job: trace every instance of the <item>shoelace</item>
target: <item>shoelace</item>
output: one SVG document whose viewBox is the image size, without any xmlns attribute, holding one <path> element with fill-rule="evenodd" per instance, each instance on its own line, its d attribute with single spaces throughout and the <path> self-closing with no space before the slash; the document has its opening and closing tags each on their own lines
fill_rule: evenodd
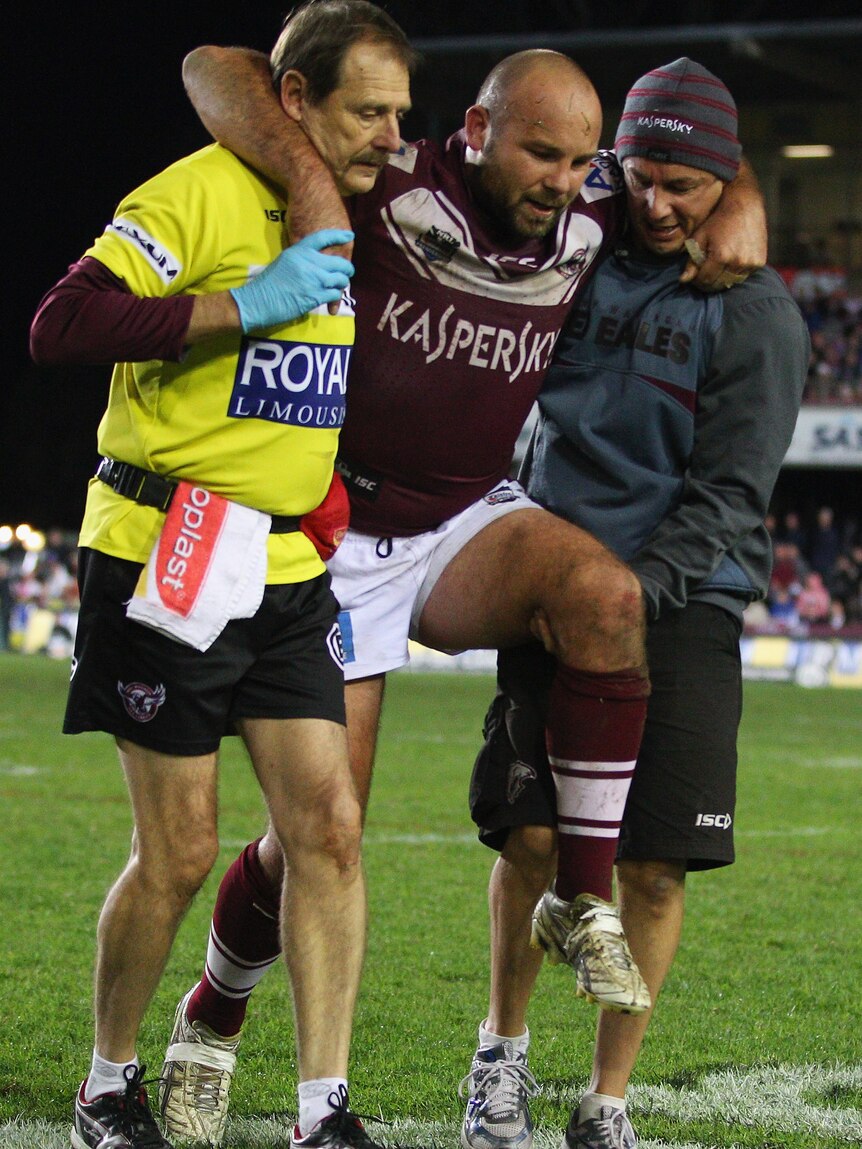
<svg viewBox="0 0 862 1149">
<path fill-rule="evenodd" d="M 498 1060 L 473 1067 L 459 1084 L 458 1095 L 463 1098 L 466 1091 L 472 1097 L 484 1091 L 487 1095 L 481 1106 L 489 1116 L 499 1119 L 511 1114 L 517 1113 L 526 1097 L 535 1096 L 539 1090 L 537 1081 L 524 1062 L 513 1060 Z"/>
<path fill-rule="evenodd" d="M 604 905 L 596 905 L 582 913 L 580 921 L 595 921 L 605 932 L 620 936 L 623 932 L 618 914 L 613 907 Z"/>
<path fill-rule="evenodd" d="M 603 1106 L 601 1116 L 593 1119 L 596 1134 L 601 1135 L 613 1149 L 631 1149 L 634 1143 L 625 1139 L 626 1133 L 626 1115 L 624 1111 L 617 1109 L 611 1110 Z"/>
<path fill-rule="evenodd" d="M 225 1071 L 217 1068 L 196 1064 L 191 1077 L 190 1086 L 194 1107 L 204 1112 L 214 1113 L 218 1111 L 221 1097 L 224 1092 L 224 1081 Z"/>
<path fill-rule="evenodd" d="M 377 1116 L 356 1114 L 349 1109 L 347 1089 L 341 1084 L 337 1091 L 332 1091 L 326 1100 L 334 1112 L 320 1124 L 321 1132 L 325 1128 L 327 1141 L 343 1140 L 357 1149 L 379 1149 L 364 1129 L 362 1123 L 367 1120 L 386 1125 L 387 1123 Z"/>
<path fill-rule="evenodd" d="M 619 968 L 626 970 L 631 967 L 631 961 L 628 954 L 621 923 L 618 914 L 609 906 L 597 905 L 585 911 L 580 918 L 580 923 L 591 922 L 602 932 L 597 936 L 591 930 L 591 939 L 595 946 L 603 950 L 608 960 Z M 566 947 L 573 952 L 578 946 L 574 944 L 576 938 L 571 934 Z"/>
<path fill-rule="evenodd" d="M 148 1145 L 160 1149 L 165 1143 L 159 1131 L 148 1105 L 144 1085 L 153 1083 L 154 1079 L 144 1080 L 146 1065 L 141 1065 L 137 1069 L 129 1064 L 123 1072 L 127 1083 L 124 1093 L 118 1096 L 117 1105 L 120 1115 L 120 1124 L 122 1132 L 131 1138 L 149 1134 L 147 1141 L 137 1141 L 143 1149 Z"/>
</svg>

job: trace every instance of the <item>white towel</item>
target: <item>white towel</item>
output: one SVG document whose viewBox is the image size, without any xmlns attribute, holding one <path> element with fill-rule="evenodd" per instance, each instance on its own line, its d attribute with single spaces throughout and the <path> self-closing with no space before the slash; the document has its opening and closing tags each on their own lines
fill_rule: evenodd
<svg viewBox="0 0 862 1149">
<path fill-rule="evenodd" d="M 206 651 L 220 634 L 229 619 L 253 617 L 262 602 L 267 566 L 267 540 L 271 523 L 269 515 L 235 503 L 185 481 L 180 482 L 158 538 L 127 608 L 127 616 L 199 651 Z"/>
</svg>

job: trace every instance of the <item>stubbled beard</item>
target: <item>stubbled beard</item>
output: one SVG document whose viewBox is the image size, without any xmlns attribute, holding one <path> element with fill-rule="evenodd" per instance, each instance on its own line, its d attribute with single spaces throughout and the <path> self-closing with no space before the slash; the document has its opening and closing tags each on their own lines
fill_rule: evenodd
<svg viewBox="0 0 862 1149">
<path fill-rule="evenodd" d="M 523 201 L 513 206 L 505 202 L 496 185 L 492 182 L 480 178 L 475 181 L 474 194 L 477 202 L 492 224 L 494 231 L 503 236 L 509 241 L 520 243 L 530 239 L 543 238 L 554 230 L 565 207 L 556 207 L 553 214 L 545 221 L 537 218 L 526 223 L 520 218 L 518 213 Z"/>
</svg>

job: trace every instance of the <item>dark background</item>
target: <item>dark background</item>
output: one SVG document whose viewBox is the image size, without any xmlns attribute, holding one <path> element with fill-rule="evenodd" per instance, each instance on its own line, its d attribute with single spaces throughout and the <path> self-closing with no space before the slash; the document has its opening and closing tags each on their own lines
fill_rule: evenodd
<svg viewBox="0 0 862 1149">
<path fill-rule="evenodd" d="M 0 401 L 0 523 L 31 522 L 34 526 L 75 528 L 81 518 L 85 483 L 96 463 L 95 430 L 107 396 L 108 368 L 39 370 L 29 361 L 28 326 L 40 298 L 102 231 L 119 199 L 145 178 L 208 141 L 183 93 L 180 70 L 183 54 L 200 43 L 241 44 L 269 50 L 289 3 L 233 4 L 221 11 L 211 2 L 170 5 L 74 3 L 8 6 L 2 20 L 4 102 L 6 265 L 3 293 L 4 362 Z M 806 100 L 858 100 L 862 35 L 859 2 L 806 4 L 724 0 L 675 3 L 500 0 L 492 4 L 385 4 L 424 53 L 426 62 L 413 87 L 415 109 L 405 127 L 405 137 L 442 137 L 454 130 L 487 70 L 502 56 L 523 47 L 546 46 L 569 52 L 585 66 L 606 106 L 606 131 L 630 83 L 643 71 L 684 54 L 691 54 L 726 80 L 740 105 L 781 101 L 790 86 Z M 809 476 L 809 483 L 829 485 L 834 480 Z"/>
</svg>

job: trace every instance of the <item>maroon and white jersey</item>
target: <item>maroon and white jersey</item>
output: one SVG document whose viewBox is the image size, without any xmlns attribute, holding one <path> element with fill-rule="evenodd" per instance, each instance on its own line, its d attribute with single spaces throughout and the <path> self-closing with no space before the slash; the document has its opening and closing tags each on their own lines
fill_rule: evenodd
<svg viewBox="0 0 862 1149">
<path fill-rule="evenodd" d="M 346 421 L 340 440 L 340 466 L 351 494 L 352 527 L 368 534 L 404 536 L 431 530 L 486 494 L 508 471 L 517 437 L 539 391 L 561 327 L 591 264 L 618 233 L 623 211 L 622 187 L 612 155 L 597 155 L 580 194 L 548 236 L 505 249 L 487 227 L 468 190 L 463 169 L 475 158 L 458 132 L 443 149 L 427 140 L 407 146 L 389 161 L 374 189 L 350 203 L 356 232 L 355 251 L 356 343 L 350 369 Z"/>
</svg>

